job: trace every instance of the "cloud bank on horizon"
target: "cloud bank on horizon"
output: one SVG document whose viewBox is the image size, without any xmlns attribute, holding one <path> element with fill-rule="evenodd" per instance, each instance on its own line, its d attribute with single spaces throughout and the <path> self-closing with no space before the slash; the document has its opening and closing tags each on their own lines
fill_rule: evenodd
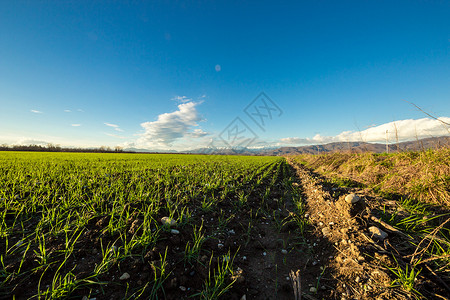
<svg viewBox="0 0 450 300">
<path fill-rule="evenodd" d="M 115 131 L 102 133 L 108 136 L 121 141 L 109 146 L 120 146 L 124 148 L 133 148 L 146 149 L 151 151 L 164 150 L 189 150 L 214 146 L 220 147 L 220 141 L 217 137 L 217 133 L 205 131 L 198 123 L 206 121 L 198 111 L 198 106 L 204 102 L 200 98 L 197 102 L 185 96 L 177 96 L 171 99 L 178 101 L 177 109 L 171 112 L 158 115 L 155 121 L 148 121 L 140 124 L 142 131 L 134 134 L 135 138 L 123 136 L 118 134 L 125 131 L 118 125 L 114 123 L 104 122 L 103 125 Z M 318 134 L 312 137 L 291 137 L 271 139 L 261 137 L 248 147 L 255 148 L 310 145 L 315 144 L 324 144 L 334 142 L 348 142 L 353 141 L 377 143 L 386 143 L 386 138 L 389 143 L 432 137 L 450 135 L 450 117 L 442 117 L 435 119 L 427 117 L 415 119 L 398 120 L 383 124 L 374 126 L 361 131 L 344 131 L 334 136 L 329 136 Z M 0 136 L 0 140 L 8 140 L 17 145 L 34 144 L 42 145 L 49 144 L 59 144 L 65 147 L 100 147 L 96 141 L 86 141 L 75 144 L 68 144 L 68 139 L 55 136 L 50 137 L 45 135 L 16 137 L 10 136 Z M 81 127 L 81 123 L 71 123 L 70 127 Z M 32 113 L 39 114 L 43 112 L 31 109 Z"/>
<path fill-rule="evenodd" d="M 428 118 L 399 120 L 372 127 L 361 131 L 344 131 L 335 136 L 323 136 L 318 134 L 311 138 L 289 137 L 280 139 L 279 145 L 297 145 L 318 144 L 322 144 L 334 142 L 348 142 L 352 141 L 371 142 L 387 142 L 405 141 L 424 138 L 441 136 L 450 134 L 450 126 L 443 123 L 450 123 L 450 118 L 446 117 L 441 117 L 437 119 L 439 120 Z"/>
</svg>

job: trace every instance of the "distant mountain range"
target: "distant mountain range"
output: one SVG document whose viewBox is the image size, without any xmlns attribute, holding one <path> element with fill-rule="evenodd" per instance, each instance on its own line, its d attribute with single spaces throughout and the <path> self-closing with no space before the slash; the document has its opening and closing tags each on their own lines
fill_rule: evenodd
<svg viewBox="0 0 450 300">
<path fill-rule="evenodd" d="M 203 154 L 241 155 L 260 155 L 277 156 L 303 154 L 316 154 L 334 152 L 350 151 L 355 152 L 367 152 L 382 153 L 387 151 L 386 144 L 377 143 L 355 142 L 336 142 L 320 145 L 312 145 L 296 147 L 284 147 L 268 149 L 253 149 L 249 148 L 231 149 L 209 148 L 202 148 L 189 151 L 185 151 L 180 153 Z M 445 146 L 450 147 L 450 137 L 446 136 L 440 137 L 428 138 L 419 140 L 402 142 L 388 145 L 389 152 L 403 151 L 420 150 L 433 148 L 437 148 Z"/>
</svg>

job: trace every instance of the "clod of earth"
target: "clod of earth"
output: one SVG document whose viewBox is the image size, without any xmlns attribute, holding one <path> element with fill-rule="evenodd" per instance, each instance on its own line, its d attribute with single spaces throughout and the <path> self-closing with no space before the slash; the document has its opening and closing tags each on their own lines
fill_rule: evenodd
<svg viewBox="0 0 450 300">
<path fill-rule="evenodd" d="M 231 278 L 232 280 L 237 282 L 238 283 L 243 283 L 245 281 L 245 277 L 243 275 L 243 270 L 241 269 L 237 269 L 239 270 L 235 271 Z"/>
<path fill-rule="evenodd" d="M 140 223 L 140 221 L 138 220 L 134 220 L 130 227 L 129 232 L 129 233 L 133 234 L 138 230 Z"/>
</svg>

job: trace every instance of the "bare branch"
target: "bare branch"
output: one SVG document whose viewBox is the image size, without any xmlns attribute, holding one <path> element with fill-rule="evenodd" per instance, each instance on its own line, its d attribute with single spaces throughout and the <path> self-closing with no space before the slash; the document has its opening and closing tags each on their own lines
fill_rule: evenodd
<svg viewBox="0 0 450 300">
<path fill-rule="evenodd" d="M 412 105 L 417 108 L 417 109 L 425 114 L 430 117 L 434 119 L 439 121 L 440 122 L 449 126 L 450 126 L 450 124 L 446 122 L 441 120 L 437 117 L 436 117 L 425 111 L 421 108 L 415 104 L 406 100 L 402 100 Z"/>
</svg>

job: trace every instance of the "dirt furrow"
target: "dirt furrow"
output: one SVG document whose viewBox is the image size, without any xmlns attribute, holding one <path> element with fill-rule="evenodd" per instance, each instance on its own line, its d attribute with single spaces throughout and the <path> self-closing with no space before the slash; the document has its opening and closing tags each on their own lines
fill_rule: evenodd
<svg viewBox="0 0 450 300">
<path fill-rule="evenodd" d="M 383 244 L 389 240 L 378 237 L 368 229 L 376 227 L 392 235 L 398 235 L 371 219 L 372 215 L 367 203 L 369 199 L 364 190 L 345 188 L 334 188 L 323 184 L 318 176 L 314 174 L 304 167 L 288 159 L 289 164 L 294 167 L 300 180 L 307 207 L 307 215 L 317 237 L 319 241 L 312 245 L 316 248 L 317 255 L 312 263 L 321 265 L 323 270 L 321 287 L 324 291 L 318 290 L 319 296 L 324 298 L 345 299 L 410 299 L 409 295 L 391 286 L 392 280 L 388 267 L 393 265 L 393 261 Z M 326 286 L 327 282 L 331 282 L 331 286 Z M 352 199 L 354 203 L 350 203 Z"/>
</svg>

